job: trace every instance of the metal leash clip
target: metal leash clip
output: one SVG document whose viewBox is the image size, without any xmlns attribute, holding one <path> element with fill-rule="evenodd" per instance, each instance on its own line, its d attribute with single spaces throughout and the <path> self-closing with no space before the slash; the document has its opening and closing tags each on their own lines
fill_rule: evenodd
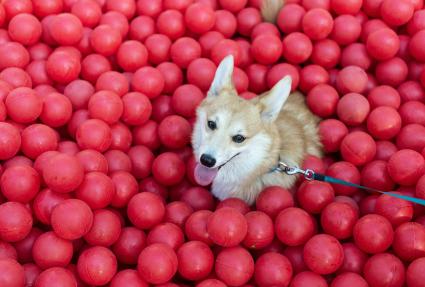
<svg viewBox="0 0 425 287">
<path fill-rule="evenodd" d="M 281 172 L 284 172 L 289 175 L 302 174 L 303 174 L 306 180 L 313 180 L 315 174 L 313 170 L 307 169 L 306 170 L 300 169 L 301 168 L 295 166 L 293 167 L 288 166 L 286 163 L 279 161 L 278 165 L 277 170 Z"/>
</svg>

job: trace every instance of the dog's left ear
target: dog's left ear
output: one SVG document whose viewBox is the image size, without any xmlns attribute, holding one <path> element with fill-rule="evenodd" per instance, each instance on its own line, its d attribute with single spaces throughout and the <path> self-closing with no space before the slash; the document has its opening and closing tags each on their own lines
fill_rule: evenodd
<svg viewBox="0 0 425 287">
<path fill-rule="evenodd" d="M 228 55 L 221 61 L 215 73 L 215 76 L 213 80 L 207 95 L 208 97 L 213 96 L 217 96 L 223 88 L 232 88 L 233 86 L 233 80 L 234 60 L 232 55 Z"/>
<path fill-rule="evenodd" d="M 261 113 L 261 117 L 264 122 L 272 122 L 276 120 L 283 106 L 287 99 L 290 94 L 291 90 L 292 81 L 290 76 L 286 76 L 275 84 L 271 90 L 266 94 L 264 96 L 260 97 L 259 102 L 262 107 Z"/>
</svg>

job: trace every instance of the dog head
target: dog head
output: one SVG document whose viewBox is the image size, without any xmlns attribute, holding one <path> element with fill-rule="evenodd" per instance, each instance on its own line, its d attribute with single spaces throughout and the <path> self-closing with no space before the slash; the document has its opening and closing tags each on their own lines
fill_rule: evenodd
<svg viewBox="0 0 425 287">
<path fill-rule="evenodd" d="M 288 76 L 279 81 L 270 91 L 250 100 L 246 100 L 238 96 L 232 80 L 233 72 L 233 56 L 227 56 L 222 60 L 217 69 L 212 83 L 206 97 L 197 109 L 197 116 L 192 137 L 192 144 L 197 164 L 195 171 L 195 176 L 199 184 L 206 185 L 212 182 L 219 172 L 233 172 L 234 167 L 246 173 L 250 173 L 250 169 L 262 163 L 266 157 L 273 140 L 269 132 L 274 127 L 274 123 L 291 91 L 291 78 Z"/>
</svg>

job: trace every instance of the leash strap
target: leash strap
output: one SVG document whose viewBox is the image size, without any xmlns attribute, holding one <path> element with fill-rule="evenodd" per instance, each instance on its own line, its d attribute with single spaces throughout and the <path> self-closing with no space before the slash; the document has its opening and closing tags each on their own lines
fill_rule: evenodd
<svg viewBox="0 0 425 287">
<path fill-rule="evenodd" d="M 397 198 L 412 202 L 421 205 L 425 206 L 425 199 L 422 199 L 410 196 L 403 195 L 392 192 L 388 192 L 379 190 L 374 188 L 367 187 L 332 177 L 318 173 L 316 173 L 312 170 L 308 169 L 304 170 L 297 167 L 290 167 L 283 162 L 279 162 L 279 165 L 273 170 L 275 171 L 284 172 L 289 175 L 302 174 L 308 180 L 314 180 L 336 184 L 352 187 L 388 195 Z"/>
</svg>

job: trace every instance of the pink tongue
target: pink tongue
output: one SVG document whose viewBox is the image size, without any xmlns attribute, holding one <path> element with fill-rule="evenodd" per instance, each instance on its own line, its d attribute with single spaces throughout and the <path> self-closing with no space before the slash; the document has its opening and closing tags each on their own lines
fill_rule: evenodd
<svg viewBox="0 0 425 287">
<path fill-rule="evenodd" d="M 213 168 L 215 169 L 208 168 L 200 164 L 197 164 L 194 171 L 194 175 L 196 180 L 198 184 L 202 186 L 206 186 L 212 183 L 212 182 L 216 176 L 218 171 L 218 168 Z"/>
</svg>

